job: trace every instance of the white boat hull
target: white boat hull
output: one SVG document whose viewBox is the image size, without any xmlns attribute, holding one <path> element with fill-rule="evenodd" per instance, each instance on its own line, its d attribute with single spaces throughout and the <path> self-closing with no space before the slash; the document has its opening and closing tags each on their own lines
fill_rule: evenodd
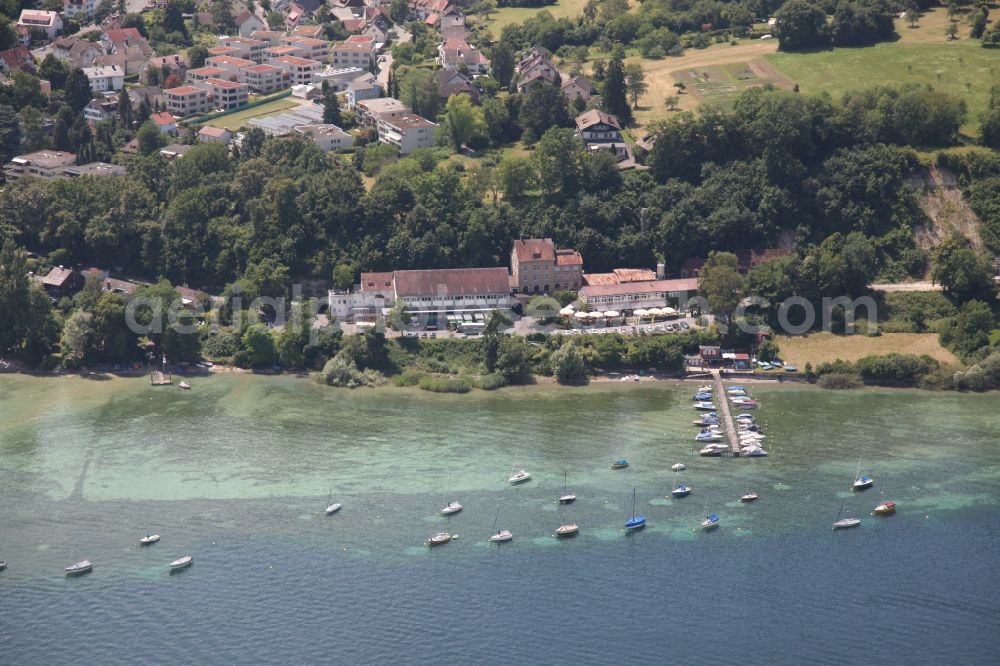
<svg viewBox="0 0 1000 666">
<path fill-rule="evenodd" d="M 854 518 L 847 518 L 836 521 L 833 525 L 833 530 L 841 529 L 850 528 L 859 526 L 861 522 L 860 519 Z"/>
<path fill-rule="evenodd" d="M 159 541 L 160 539 L 160 535 L 148 535 L 142 538 L 139 543 L 143 546 L 150 545 Z"/>
<path fill-rule="evenodd" d="M 523 483 L 531 479 L 531 474 L 523 470 L 511 475 L 508 479 L 508 483 L 512 485 Z"/>
<path fill-rule="evenodd" d="M 456 502 L 454 502 L 441 509 L 440 513 L 443 515 L 451 515 L 459 512 L 463 509 L 462 505 Z"/>
<path fill-rule="evenodd" d="M 558 537 L 565 537 L 574 535 L 578 533 L 579 529 L 576 524 L 570 524 L 561 526 L 556 529 L 555 534 Z"/>
<path fill-rule="evenodd" d="M 176 571 L 187 568 L 193 564 L 193 556 L 185 556 L 175 560 L 170 563 L 169 567 L 171 571 Z"/>
<path fill-rule="evenodd" d="M 328 506 L 325 511 L 326 515 L 331 515 L 335 513 L 341 509 L 342 505 L 341 503 L 335 503 Z"/>
<path fill-rule="evenodd" d="M 511 541 L 513 537 L 512 533 L 508 530 L 502 530 L 496 534 L 490 536 L 488 541 L 498 543 Z"/>
</svg>

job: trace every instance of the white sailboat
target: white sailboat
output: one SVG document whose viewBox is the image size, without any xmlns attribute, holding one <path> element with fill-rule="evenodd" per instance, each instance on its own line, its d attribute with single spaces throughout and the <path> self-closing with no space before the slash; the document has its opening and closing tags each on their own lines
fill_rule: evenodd
<svg viewBox="0 0 1000 666">
<path fill-rule="evenodd" d="M 846 499 L 842 504 L 836 520 L 833 525 L 833 530 L 856 527 L 861 523 L 860 519 L 852 517 L 841 518 L 846 501 Z"/>
<path fill-rule="evenodd" d="M 147 525 L 146 536 L 140 539 L 139 544 L 141 546 L 145 546 L 150 545 L 159 541 L 161 536 L 157 534 L 150 534 L 148 527 L 148 515 L 147 517 Z"/>
<path fill-rule="evenodd" d="M 508 479 L 508 484 L 515 485 L 528 481 L 531 477 L 530 473 L 523 469 L 516 471 L 516 459 L 515 462 L 512 466 Z"/>
<path fill-rule="evenodd" d="M 193 564 L 193 556 L 189 555 L 186 555 L 172 561 L 169 565 L 170 572 L 178 571 L 187 568 Z"/>
<path fill-rule="evenodd" d="M 567 487 L 567 476 L 568 472 L 564 471 L 564 489 L 563 493 L 558 499 L 559 504 L 568 504 L 573 502 L 577 499 L 577 495 L 573 493 L 568 492 Z"/>
<path fill-rule="evenodd" d="M 448 516 L 460 512 L 463 508 L 461 504 L 454 500 L 450 499 L 450 476 L 449 474 L 448 489 L 448 494 L 446 497 L 446 505 L 440 510 L 441 515 Z"/>
<path fill-rule="evenodd" d="M 859 457 L 859 464 L 855 479 L 852 485 L 852 489 L 856 491 L 864 490 L 869 488 L 874 484 L 874 480 L 869 475 L 862 475 L 861 471 L 862 467 L 862 457 Z"/>
<path fill-rule="evenodd" d="M 496 530 L 496 526 L 498 521 L 501 507 L 499 505 L 491 530 L 491 535 L 488 540 L 491 542 L 498 543 L 508 542 L 512 540 L 513 536 L 512 532 L 506 529 Z"/>
<path fill-rule="evenodd" d="M 332 486 L 328 495 L 327 505 L 325 511 L 325 515 L 331 515 L 335 513 L 341 509 L 342 505 L 341 503 L 336 503 L 332 501 Z"/>
<path fill-rule="evenodd" d="M 747 488 L 746 492 L 740 499 L 741 502 L 752 502 L 758 500 L 758 494 L 755 492 L 751 492 L 750 486 L 749 476 L 747 479 Z"/>
</svg>

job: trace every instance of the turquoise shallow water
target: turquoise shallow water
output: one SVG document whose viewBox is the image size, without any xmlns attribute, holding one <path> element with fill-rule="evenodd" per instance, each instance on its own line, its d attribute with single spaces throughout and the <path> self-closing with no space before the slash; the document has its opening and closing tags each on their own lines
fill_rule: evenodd
<svg viewBox="0 0 1000 666">
<path fill-rule="evenodd" d="M 413 663 L 433 660 L 463 663 L 661 663 L 678 658 L 697 663 L 993 662 L 1000 643 L 999 547 L 1000 397 L 891 391 L 826 392 L 806 387 L 759 387 L 770 458 L 749 460 L 707 459 L 694 456 L 692 386 L 539 388 L 447 397 L 399 389 L 351 392 L 331 390 L 305 379 L 223 376 L 193 380 L 194 390 L 153 389 L 144 381 L 0 377 L 0 557 L 11 564 L 0 578 L 0 663 Z M 849 492 L 859 455 L 901 510 L 890 518 L 870 517 L 876 494 Z M 629 536 L 621 530 L 634 486 L 650 527 Z M 689 499 L 667 500 L 677 461 L 688 463 Z M 864 525 L 846 533 L 829 529 L 843 500 Z M 68 581 L 61 570 L 76 557 L 95 561 L 94 574 Z M 514 542 L 500 547 L 485 542 L 499 507 L 499 525 L 515 532 Z M 449 487 L 466 509 L 448 520 L 437 515 Z M 580 500 L 560 512 L 554 501 L 562 490 L 564 470 Z M 580 537 L 556 542 L 551 531 L 565 519 L 580 523 Z M 513 489 L 503 482 L 513 465 L 531 470 L 533 481 Z M 708 510 L 722 515 L 722 528 L 708 535 L 693 531 Z M 165 564 L 182 553 L 195 554 L 193 568 L 168 576 Z M 444 528 L 462 538 L 432 551 L 421 543 Z M 134 546 L 148 524 L 164 541 L 145 550 Z M 331 485 L 344 510 L 331 518 L 322 514 Z M 738 503 L 748 480 L 762 498 L 755 506 Z M 633 465 L 613 472 L 609 462 L 624 455 Z"/>
</svg>

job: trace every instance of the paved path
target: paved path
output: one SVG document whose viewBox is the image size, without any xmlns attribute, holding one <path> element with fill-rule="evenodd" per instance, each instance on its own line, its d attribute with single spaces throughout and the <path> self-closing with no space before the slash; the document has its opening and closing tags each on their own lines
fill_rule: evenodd
<svg viewBox="0 0 1000 666">
<path fill-rule="evenodd" d="M 883 292 L 920 292 L 943 291 L 942 285 L 926 281 L 919 282 L 899 283 L 871 284 L 871 289 Z"/>
</svg>

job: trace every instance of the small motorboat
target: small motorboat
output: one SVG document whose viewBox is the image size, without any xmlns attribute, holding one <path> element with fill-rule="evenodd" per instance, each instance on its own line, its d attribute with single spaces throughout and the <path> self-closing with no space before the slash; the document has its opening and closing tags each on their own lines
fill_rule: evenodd
<svg viewBox="0 0 1000 666">
<path fill-rule="evenodd" d="M 747 398 L 730 398 L 733 404 L 742 408 L 747 409 L 755 409 L 759 407 L 759 403 L 755 400 Z"/>
<path fill-rule="evenodd" d="M 698 401 L 711 401 L 713 397 L 711 393 L 703 392 L 699 392 L 694 395 L 693 400 Z"/>
<path fill-rule="evenodd" d="M 442 545 L 448 543 L 452 540 L 452 536 L 446 532 L 442 532 L 434 535 L 427 540 L 427 545 L 431 547 Z"/>
<path fill-rule="evenodd" d="M 679 483 L 672 489 L 671 496 L 674 498 L 680 498 L 685 497 L 691 494 L 691 488 L 687 485 L 683 483 Z"/>
<path fill-rule="evenodd" d="M 794 373 L 798 371 L 797 367 L 786 363 L 784 366 L 784 371 Z"/>
<path fill-rule="evenodd" d="M 735 416 L 735 420 L 740 421 L 740 420 L 747 421 L 755 422 L 756 421 L 755 417 L 751 414 L 747 413 L 742 413 Z"/>
<path fill-rule="evenodd" d="M 508 484 L 517 484 L 522 483 L 527 481 L 531 478 L 531 474 L 525 470 L 522 469 L 510 475 L 508 479 Z"/>
<path fill-rule="evenodd" d="M 754 492 L 749 492 L 740 497 L 740 502 L 752 502 L 758 500 L 758 494 Z"/>
<path fill-rule="evenodd" d="M 8 564 L 4 561 L 0 561 L 0 571 L 2 571 L 6 569 L 7 565 Z"/>
<path fill-rule="evenodd" d="M 726 390 L 727 395 L 732 396 L 738 396 L 743 397 L 747 396 L 745 389 L 741 388 L 733 387 Z"/>
<path fill-rule="evenodd" d="M 718 426 L 720 423 L 719 419 L 716 417 L 709 418 L 699 419 L 692 421 L 692 424 L 699 427 Z"/>
<path fill-rule="evenodd" d="M 682 463 L 677 463 L 673 465 L 672 464 L 671 470 L 677 472 L 686 469 L 686 465 Z"/>
<path fill-rule="evenodd" d="M 577 499 L 577 495 L 572 493 L 567 493 L 560 496 L 558 500 L 559 504 L 568 504 L 573 502 Z"/>
<path fill-rule="evenodd" d="M 714 513 L 709 515 L 708 515 L 706 519 L 702 521 L 700 525 L 701 529 L 707 531 L 718 527 L 720 520 L 719 514 Z"/>
<path fill-rule="evenodd" d="M 742 450 L 742 455 L 748 457 L 765 457 L 769 455 L 767 451 L 758 446 L 750 446 Z"/>
<path fill-rule="evenodd" d="M 880 502 L 874 509 L 873 512 L 874 515 L 886 515 L 890 514 L 895 513 L 896 507 L 896 503 L 892 501 Z"/>
<path fill-rule="evenodd" d="M 715 388 L 711 385 L 702 385 L 698 387 L 697 392 L 702 393 L 711 393 L 714 389 Z"/>
<path fill-rule="evenodd" d="M 729 448 L 727 446 L 719 444 L 710 444 L 699 451 L 699 455 L 703 457 L 718 457 Z"/>
<path fill-rule="evenodd" d="M 622 458 L 615 461 L 611 464 L 611 469 L 622 469 L 628 467 L 629 463 L 627 459 Z"/>
<path fill-rule="evenodd" d="M 574 523 L 570 523 L 559 526 L 555 531 L 555 537 L 566 537 L 575 535 L 578 533 L 579 529 L 578 525 Z"/>
<path fill-rule="evenodd" d="M 168 565 L 171 572 L 185 569 L 193 564 L 193 556 L 187 555 L 179 558 L 173 561 Z"/>
<path fill-rule="evenodd" d="M 717 431 L 703 430 L 696 435 L 695 440 L 697 442 L 717 442 L 721 441 L 725 438 L 721 433 Z"/>
<path fill-rule="evenodd" d="M 161 537 L 157 534 L 151 535 L 146 534 L 148 535 L 140 539 L 139 546 L 145 546 L 153 544 L 159 541 Z"/>
<path fill-rule="evenodd" d="M 445 507 L 440 510 L 441 515 L 451 515 L 460 512 L 463 508 L 461 504 L 454 501 L 450 501 Z"/>
<path fill-rule="evenodd" d="M 183 381 L 179 382 L 179 387 L 183 390 L 190 390 L 191 386 L 187 383 Z"/>
<path fill-rule="evenodd" d="M 712 402 L 704 401 L 699 401 L 694 404 L 694 409 L 702 411 L 716 411 L 716 406 Z"/>
<path fill-rule="evenodd" d="M 93 564 L 88 560 L 84 560 L 75 563 L 65 568 L 65 572 L 67 576 L 79 575 L 91 572 L 93 568 Z"/>
<path fill-rule="evenodd" d="M 511 541 L 513 537 L 512 533 L 508 530 L 500 530 L 494 534 L 489 537 L 488 541 L 498 543 Z"/>
</svg>

